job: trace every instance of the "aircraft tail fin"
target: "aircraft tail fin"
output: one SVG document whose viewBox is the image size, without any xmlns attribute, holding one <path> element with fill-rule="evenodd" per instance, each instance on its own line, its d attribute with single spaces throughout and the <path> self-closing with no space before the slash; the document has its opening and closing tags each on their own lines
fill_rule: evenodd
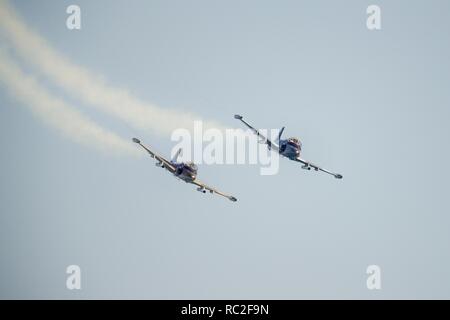
<svg viewBox="0 0 450 320">
<path fill-rule="evenodd" d="M 179 148 L 172 158 L 171 161 L 172 162 L 177 162 L 178 157 L 181 155 L 182 151 L 182 150 L 183 149 Z"/>
<path fill-rule="evenodd" d="M 282 127 L 282 129 L 280 131 L 276 140 L 276 143 L 279 143 L 281 139 L 282 134 L 285 128 L 286 127 Z"/>
</svg>

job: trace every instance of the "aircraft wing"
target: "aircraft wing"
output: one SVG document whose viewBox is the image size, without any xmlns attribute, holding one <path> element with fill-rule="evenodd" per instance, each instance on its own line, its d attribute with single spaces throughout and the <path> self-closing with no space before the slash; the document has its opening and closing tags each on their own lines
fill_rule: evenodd
<svg viewBox="0 0 450 320">
<path fill-rule="evenodd" d="M 266 143 L 267 144 L 269 149 L 273 149 L 277 151 L 279 150 L 279 147 L 270 140 L 263 135 L 256 129 L 246 122 L 241 115 L 235 115 L 234 117 L 239 120 L 243 123 L 250 129 L 260 138 L 262 139 L 262 143 Z"/>
<path fill-rule="evenodd" d="M 312 168 L 316 171 L 321 171 L 329 174 L 334 176 L 334 177 L 338 179 L 342 179 L 344 177 L 340 174 L 334 173 L 327 170 L 316 165 L 312 163 L 307 161 L 300 158 L 296 158 L 295 160 L 303 164 L 302 168 L 309 170 Z"/>
<path fill-rule="evenodd" d="M 223 193 L 218 190 L 208 186 L 197 179 L 191 182 L 191 183 L 198 186 L 199 187 L 198 190 L 200 191 L 204 190 L 208 190 L 211 193 L 215 193 L 229 199 L 230 200 L 234 202 L 238 200 L 233 196 L 228 195 Z"/>
<path fill-rule="evenodd" d="M 176 171 L 176 169 L 170 161 L 169 161 L 163 157 L 157 154 L 150 149 L 144 145 L 143 145 L 139 139 L 135 138 L 133 138 L 132 141 L 138 144 L 149 153 L 151 157 L 156 159 L 162 167 L 163 167 L 172 173 Z"/>
</svg>

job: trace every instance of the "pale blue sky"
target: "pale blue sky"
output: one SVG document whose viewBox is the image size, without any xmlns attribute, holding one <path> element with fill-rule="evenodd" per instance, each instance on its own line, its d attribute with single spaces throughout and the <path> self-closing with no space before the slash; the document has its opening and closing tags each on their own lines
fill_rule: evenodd
<svg viewBox="0 0 450 320">
<path fill-rule="evenodd" d="M 258 166 L 199 166 L 199 178 L 239 198 L 236 204 L 216 196 L 201 194 L 155 166 L 150 158 L 112 157 L 69 141 L 35 117 L 0 86 L 0 178 L 0 298 L 235 298 L 293 299 L 306 298 L 450 298 L 449 204 L 446 197 L 449 189 L 449 160 L 450 47 L 447 34 L 450 26 L 449 1 L 195 1 L 75 1 L 82 9 L 82 31 L 70 31 L 65 28 L 66 7 L 74 1 L 12 1 L 13 5 L 35 31 L 47 39 L 52 46 L 75 63 L 105 76 L 112 85 L 127 89 L 142 100 L 167 108 L 186 110 L 233 127 L 241 127 L 232 117 L 239 112 L 260 128 L 286 127 L 285 134 L 303 140 L 303 157 L 345 175 L 341 181 L 319 173 L 302 171 L 299 165 L 282 159 L 278 176 L 260 176 Z M 128 139 L 137 135 L 167 156 L 172 146 L 169 136 L 149 136 L 92 109 L 42 80 L 54 94 L 65 98 L 101 124 Z M 82 290 L 76 292 L 65 289 L 65 268 L 72 263 L 82 268 Z M 366 7 L 374 2 L 382 8 L 382 30 L 373 32 L 366 30 Z M 377 263 L 382 269 L 382 291 L 369 291 L 366 287 L 366 266 Z"/>
</svg>

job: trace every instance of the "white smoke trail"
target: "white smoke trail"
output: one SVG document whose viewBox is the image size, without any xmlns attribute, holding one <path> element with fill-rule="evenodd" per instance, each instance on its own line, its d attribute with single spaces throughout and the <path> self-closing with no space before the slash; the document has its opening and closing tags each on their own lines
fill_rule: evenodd
<svg viewBox="0 0 450 320">
<path fill-rule="evenodd" d="M 115 134 L 100 127 L 89 119 L 81 114 L 62 100 L 50 94 L 42 87 L 37 83 L 36 79 L 24 73 L 7 55 L 4 51 L 0 50 L 0 81 L 11 95 L 29 107 L 33 112 L 47 123 L 75 142 L 90 146 L 102 151 L 111 152 L 122 155 L 137 155 L 138 150 L 135 147 L 129 140 L 124 140 Z"/>
<path fill-rule="evenodd" d="M 0 0 L 0 28 L 4 30 L 4 35 L 14 46 L 20 56 L 27 62 L 31 63 L 54 82 L 76 98 L 80 99 L 88 105 L 93 106 L 106 113 L 114 116 L 124 121 L 129 125 L 138 129 L 150 130 L 160 134 L 169 134 L 177 128 L 184 128 L 192 130 L 194 121 L 202 119 L 189 113 L 182 111 L 164 109 L 158 106 L 146 103 L 134 97 L 127 91 L 109 86 L 105 80 L 86 69 L 72 63 L 52 48 L 45 40 L 32 30 L 19 18 L 14 9 L 10 7 L 7 1 Z M 204 128 L 215 128 L 224 130 L 224 126 L 212 121 L 203 121 Z"/>
</svg>

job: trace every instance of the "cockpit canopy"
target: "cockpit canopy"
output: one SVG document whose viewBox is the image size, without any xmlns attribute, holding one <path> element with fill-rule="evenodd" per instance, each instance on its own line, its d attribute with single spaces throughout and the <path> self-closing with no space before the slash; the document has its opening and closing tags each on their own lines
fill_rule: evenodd
<svg viewBox="0 0 450 320">
<path fill-rule="evenodd" d="M 299 139 L 294 137 L 290 137 L 292 138 L 288 138 L 288 143 L 292 144 L 293 145 L 298 146 L 300 149 L 302 145 Z"/>
<path fill-rule="evenodd" d="M 192 162 L 188 162 L 185 164 L 188 169 L 194 172 L 197 172 L 198 168 L 197 165 Z"/>
</svg>

